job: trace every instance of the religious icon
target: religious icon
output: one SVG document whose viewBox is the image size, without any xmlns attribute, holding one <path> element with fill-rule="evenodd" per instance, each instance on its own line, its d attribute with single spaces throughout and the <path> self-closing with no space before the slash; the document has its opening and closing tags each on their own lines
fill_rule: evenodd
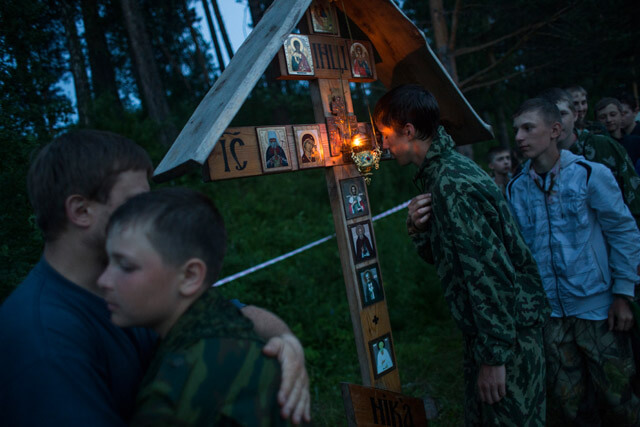
<svg viewBox="0 0 640 427">
<path fill-rule="evenodd" d="M 292 168 L 290 160 L 285 127 L 258 127 L 256 129 L 258 136 L 258 141 L 260 150 L 262 167 L 264 172 L 273 172 L 287 170 Z"/>
<path fill-rule="evenodd" d="M 354 79 L 362 79 L 365 81 L 371 81 L 376 78 L 374 74 L 375 71 L 372 56 L 371 50 L 368 42 L 352 42 L 349 47 L 349 51 L 351 63 L 352 75 Z"/>
<path fill-rule="evenodd" d="M 371 225 L 370 221 L 365 221 L 349 226 L 349 233 L 351 238 L 353 255 L 355 263 L 357 264 L 367 260 L 373 259 L 376 255 L 372 236 L 371 235 Z"/>
<path fill-rule="evenodd" d="M 308 37 L 303 35 L 296 34 L 292 34 L 287 37 L 284 43 L 285 56 L 287 65 L 287 70 L 290 75 L 306 75 L 313 76 L 314 74 L 313 61 Z"/>
<path fill-rule="evenodd" d="M 395 368 L 392 343 L 390 333 L 369 342 L 372 359 L 374 375 L 376 379 L 389 372 Z"/>
<path fill-rule="evenodd" d="M 364 188 L 365 188 L 363 179 L 359 177 L 347 179 L 340 181 L 343 204 L 345 211 L 345 216 L 347 220 L 369 214 L 368 205 Z"/>
<path fill-rule="evenodd" d="M 318 125 L 310 125 L 306 126 L 294 126 L 293 129 L 298 155 L 299 164 L 300 168 L 304 168 L 324 165 L 324 158 L 323 154 L 322 141 L 320 137 L 320 129 Z"/>
<path fill-rule="evenodd" d="M 351 137 L 358 133 L 357 122 L 357 118 L 353 115 L 349 115 L 347 118 L 348 122 L 342 117 L 338 116 L 326 117 L 327 128 L 327 132 L 329 139 L 329 145 L 330 155 L 333 157 L 342 155 L 342 145 L 344 140 L 350 143 Z"/>
<path fill-rule="evenodd" d="M 384 296 L 383 289 L 381 285 L 380 275 L 379 271 L 378 264 L 373 264 L 373 265 L 366 267 L 357 270 L 357 275 L 362 305 L 364 307 L 383 300 Z"/>
<path fill-rule="evenodd" d="M 313 33 L 319 33 L 335 35 L 339 35 L 339 29 L 337 15 L 335 8 L 330 5 L 328 0 L 314 0 L 310 6 L 308 15 L 311 21 L 311 28 Z"/>
</svg>

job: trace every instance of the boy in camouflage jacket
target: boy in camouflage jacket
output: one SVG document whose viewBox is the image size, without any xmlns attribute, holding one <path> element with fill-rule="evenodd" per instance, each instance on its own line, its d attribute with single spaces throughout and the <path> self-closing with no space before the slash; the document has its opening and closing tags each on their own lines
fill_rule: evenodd
<svg viewBox="0 0 640 427">
<path fill-rule="evenodd" d="M 221 216 L 208 198 L 194 191 L 175 188 L 147 193 L 134 197 L 118 209 L 110 219 L 107 237 L 108 266 L 98 281 L 115 324 L 122 327 L 137 325 L 153 328 L 161 337 L 158 348 L 138 392 L 132 425 L 224 425 L 263 426 L 286 425 L 280 416 L 277 400 L 280 372 L 278 362 L 262 354 L 262 342 L 253 330 L 253 326 L 234 305 L 223 298 L 209 284 L 214 283 L 220 270 L 226 246 L 226 234 Z"/>
<path fill-rule="evenodd" d="M 421 86 L 405 85 L 394 89 L 382 97 L 376 106 L 374 116 L 378 127 L 399 164 L 414 163 L 420 167 L 413 181 L 420 184 L 420 194 L 410 202 L 407 227 L 422 257 L 436 266 L 450 310 L 464 337 L 465 425 L 511 425 L 532 426 L 545 425 L 545 396 L 544 387 L 545 369 L 541 328 L 550 313 L 535 262 L 521 236 L 500 190 L 489 176 L 472 161 L 456 152 L 452 138 L 439 125 L 439 110 L 435 98 Z"/>
</svg>

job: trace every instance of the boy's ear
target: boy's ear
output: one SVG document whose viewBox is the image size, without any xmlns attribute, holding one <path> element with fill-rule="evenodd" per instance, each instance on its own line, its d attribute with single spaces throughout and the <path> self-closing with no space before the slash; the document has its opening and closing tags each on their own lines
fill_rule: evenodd
<svg viewBox="0 0 640 427">
<path fill-rule="evenodd" d="M 83 228 L 89 227 L 93 221 L 93 211 L 91 207 L 91 202 L 85 197 L 79 194 L 75 194 L 67 197 L 65 201 L 65 211 L 68 221 L 77 226 Z"/>
<path fill-rule="evenodd" d="M 406 123 L 404 126 L 402 131 L 404 135 L 408 137 L 410 140 L 414 138 L 416 133 L 415 126 L 411 123 Z"/>
<path fill-rule="evenodd" d="M 554 122 L 551 128 L 551 138 L 559 138 L 562 132 L 562 124 L 558 122 Z"/>
<path fill-rule="evenodd" d="M 182 269 L 183 277 L 179 287 L 179 291 L 183 296 L 188 297 L 195 296 L 202 287 L 206 277 L 207 271 L 207 267 L 204 261 L 198 258 L 191 258 L 183 264 Z"/>
</svg>

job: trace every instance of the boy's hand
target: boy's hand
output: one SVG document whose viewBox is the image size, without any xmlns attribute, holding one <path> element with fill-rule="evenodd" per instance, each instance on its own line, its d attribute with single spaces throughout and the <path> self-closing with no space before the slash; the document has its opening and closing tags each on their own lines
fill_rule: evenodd
<svg viewBox="0 0 640 427">
<path fill-rule="evenodd" d="M 409 234 L 414 234 L 420 232 L 425 231 L 427 227 L 427 222 L 431 216 L 432 206 L 431 208 L 432 197 L 431 193 L 426 193 L 414 197 L 410 202 L 408 207 L 407 228 Z"/>
<path fill-rule="evenodd" d="M 634 321 L 633 314 L 629 306 L 628 300 L 624 297 L 619 296 L 615 296 L 608 312 L 608 321 L 609 331 L 615 330 L 618 331 L 628 331 L 633 325 Z"/>
<path fill-rule="evenodd" d="M 310 412 L 310 405 L 309 382 L 308 375 L 305 366 L 304 352 L 301 343 L 293 334 L 287 333 L 274 337 L 269 340 L 263 349 L 265 355 L 277 358 L 281 366 L 282 376 L 280 389 L 278 393 L 278 401 L 281 406 L 281 415 L 285 418 L 290 418 L 293 424 L 298 424 L 303 420 L 307 422 L 311 421 Z"/>
<path fill-rule="evenodd" d="M 493 366 L 482 364 L 478 374 L 477 384 L 480 400 L 485 403 L 492 404 L 499 402 L 506 394 L 506 372 L 505 365 Z"/>
</svg>

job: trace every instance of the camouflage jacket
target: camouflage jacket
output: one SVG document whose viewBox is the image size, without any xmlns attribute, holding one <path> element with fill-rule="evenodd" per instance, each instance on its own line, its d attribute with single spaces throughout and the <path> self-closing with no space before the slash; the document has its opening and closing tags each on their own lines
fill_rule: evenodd
<svg viewBox="0 0 640 427">
<path fill-rule="evenodd" d="M 456 152 L 453 139 L 440 127 L 414 180 L 424 183 L 424 193 L 432 192 L 432 215 L 426 232 L 412 235 L 420 256 L 435 264 L 452 315 L 464 334 L 473 338 L 475 361 L 490 365 L 500 365 L 509 360 L 516 347 L 518 329 L 543 325 L 549 316 L 550 311 L 534 258 L 526 245 L 512 216 L 507 203 L 500 190 L 489 176 L 471 160 Z"/>
<path fill-rule="evenodd" d="M 148 426 L 277 426 L 286 424 L 280 417 L 277 399 L 280 377 L 280 369 L 277 360 L 262 355 L 263 342 L 253 333 L 253 325 L 228 301 L 223 298 L 214 290 L 208 290 L 184 313 L 161 342 L 140 387 L 137 397 L 135 413 L 131 424 Z"/>
</svg>

